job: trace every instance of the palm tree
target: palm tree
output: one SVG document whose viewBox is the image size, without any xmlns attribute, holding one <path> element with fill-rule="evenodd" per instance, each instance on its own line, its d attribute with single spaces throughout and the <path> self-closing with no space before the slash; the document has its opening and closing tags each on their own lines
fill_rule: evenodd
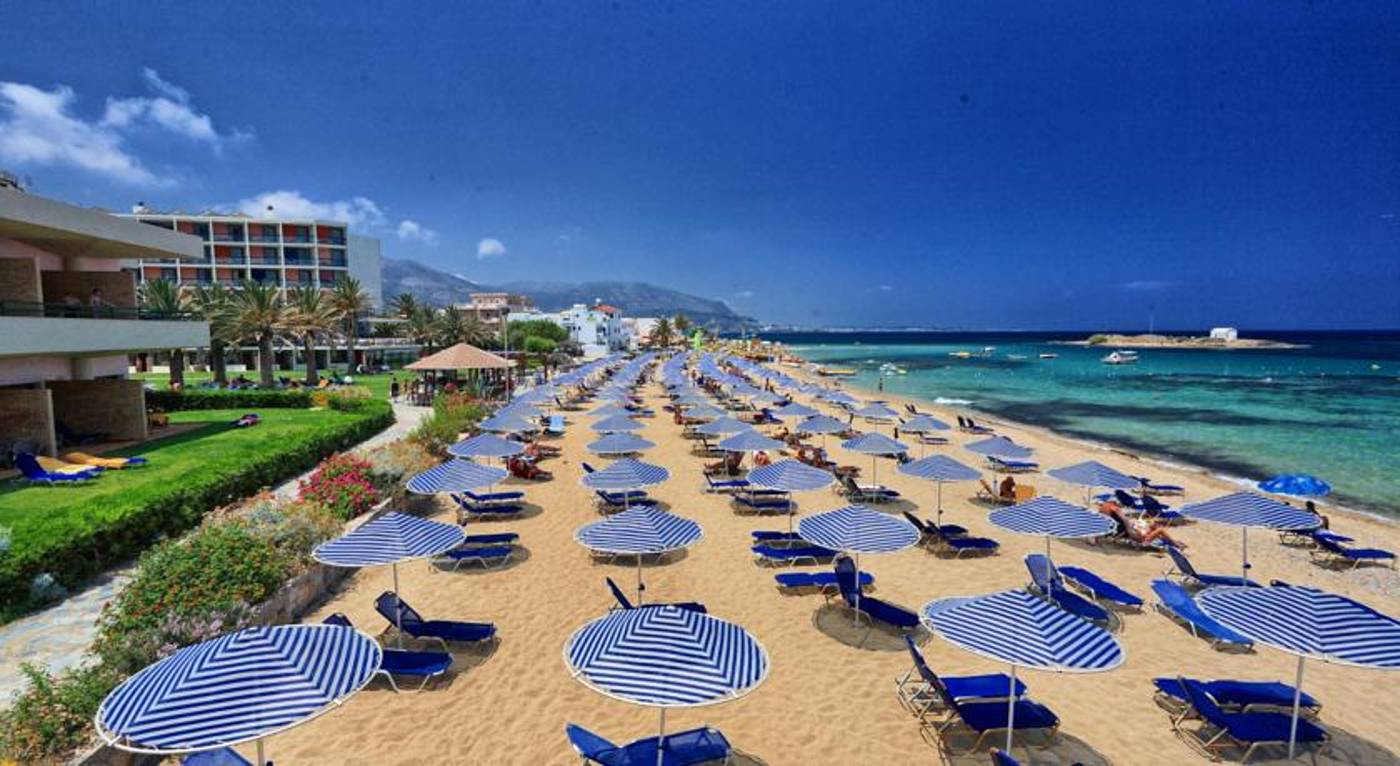
<svg viewBox="0 0 1400 766">
<path fill-rule="evenodd" d="M 368 294 L 364 292 L 358 279 L 348 276 L 335 283 L 329 294 L 329 304 L 342 326 L 345 337 L 347 360 L 347 371 L 354 368 L 355 339 L 358 332 L 358 318 L 373 307 Z"/>
<path fill-rule="evenodd" d="M 391 309 L 394 315 L 406 319 L 413 315 L 419 305 L 418 301 L 412 293 L 405 292 L 397 295 L 391 300 Z"/>
<path fill-rule="evenodd" d="M 242 341 L 255 343 L 258 348 L 258 364 L 261 387 L 270 388 L 274 386 L 273 363 L 273 338 L 286 327 L 288 312 L 277 285 L 245 280 L 239 290 L 234 293 L 230 308 L 230 328 L 233 335 Z"/>
<path fill-rule="evenodd" d="M 445 347 L 464 342 L 466 330 L 467 315 L 459 309 L 449 306 L 436 316 L 433 326 L 433 333 L 438 343 Z"/>
<path fill-rule="evenodd" d="M 436 312 L 431 307 L 419 304 L 407 318 L 406 329 L 409 336 L 414 342 L 431 352 L 440 330 Z"/>
<path fill-rule="evenodd" d="M 649 343 L 655 346 L 663 348 L 671 346 L 672 340 L 672 326 L 671 322 L 668 318 L 662 317 L 656 323 L 653 327 L 648 337 Z"/>
<path fill-rule="evenodd" d="M 692 326 L 690 319 L 684 313 L 677 312 L 672 319 L 671 323 L 675 333 L 683 342 Z"/>
<path fill-rule="evenodd" d="M 157 279 L 146 282 L 142 288 L 140 298 L 142 306 L 149 311 L 163 317 L 174 317 L 186 311 L 188 307 L 183 293 L 178 285 L 171 280 Z M 169 382 L 171 386 L 183 386 L 184 360 L 184 348 L 174 348 L 170 349 Z"/>
<path fill-rule="evenodd" d="M 232 340 L 229 329 L 229 308 L 231 301 L 231 293 L 221 284 L 198 285 L 190 295 L 190 309 L 202 319 L 209 323 L 210 339 L 209 356 L 214 382 L 222 387 L 227 384 L 226 348 Z"/>
<path fill-rule="evenodd" d="M 319 381 L 315 343 L 319 337 L 331 331 L 337 325 L 337 319 L 330 306 L 330 302 L 322 291 L 313 287 L 299 287 L 290 291 L 285 322 L 287 329 L 301 340 L 306 364 L 305 385 L 314 387 Z"/>
</svg>

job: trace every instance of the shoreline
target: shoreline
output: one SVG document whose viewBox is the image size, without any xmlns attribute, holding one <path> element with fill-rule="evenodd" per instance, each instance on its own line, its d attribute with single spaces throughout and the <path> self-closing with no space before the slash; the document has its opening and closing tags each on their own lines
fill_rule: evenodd
<svg viewBox="0 0 1400 766">
<path fill-rule="evenodd" d="M 975 403 L 965 400 L 949 400 L 942 397 L 926 398 L 917 395 L 878 390 L 848 379 L 814 376 L 804 368 L 796 372 L 816 384 L 829 384 L 834 380 L 845 390 L 868 398 L 881 399 L 900 404 L 909 403 L 921 408 L 933 408 L 943 419 L 956 420 L 956 408 L 974 410 L 996 425 L 1025 431 L 1072 448 L 1111 453 L 1170 471 L 1193 474 L 1219 485 L 1223 493 L 1246 489 L 1258 491 L 1254 481 L 1197 462 L 1189 456 L 1156 453 L 1141 451 L 1130 445 L 1117 444 L 1105 437 L 1068 434 L 1043 425 L 1013 420 L 977 407 Z M 1351 507 L 1321 497 L 1317 502 L 1322 509 L 1366 522 L 1381 524 L 1391 529 L 1400 529 L 1400 519 L 1366 508 Z"/>
</svg>

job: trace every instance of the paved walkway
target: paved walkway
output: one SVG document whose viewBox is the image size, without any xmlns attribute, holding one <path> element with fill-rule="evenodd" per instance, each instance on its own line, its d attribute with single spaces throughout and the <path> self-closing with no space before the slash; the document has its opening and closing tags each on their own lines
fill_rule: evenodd
<svg viewBox="0 0 1400 766">
<path fill-rule="evenodd" d="M 54 673 L 76 666 L 83 661 L 96 633 L 96 624 L 105 603 L 113 598 L 130 579 L 133 565 L 127 564 L 105 574 L 84 590 L 49 608 L 0 626 L 0 707 L 6 707 L 12 694 L 24 688 L 24 678 L 18 665 L 22 662 L 48 667 Z M 432 409 L 395 403 L 396 423 L 357 446 L 356 450 L 368 449 L 405 437 Z M 284 482 L 274 489 L 274 493 L 286 499 L 294 496 L 298 482 L 310 472 Z"/>
</svg>

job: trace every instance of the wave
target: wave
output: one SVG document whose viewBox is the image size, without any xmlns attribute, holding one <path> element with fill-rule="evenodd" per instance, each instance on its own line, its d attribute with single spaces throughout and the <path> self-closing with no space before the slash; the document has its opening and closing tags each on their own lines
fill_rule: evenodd
<svg viewBox="0 0 1400 766">
<path fill-rule="evenodd" d="M 935 397 L 932 403 L 945 406 L 964 406 L 973 404 L 971 400 L 955 398 L 939 397 Z"/>
</svg>

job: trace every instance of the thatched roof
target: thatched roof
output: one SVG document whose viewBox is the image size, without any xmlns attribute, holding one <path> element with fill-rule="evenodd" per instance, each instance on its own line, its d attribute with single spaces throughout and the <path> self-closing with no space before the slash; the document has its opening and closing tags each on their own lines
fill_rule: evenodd
<svg viewBox="0 0 1400 766">
<path fill-rule="evenodd" d="M 404 369 L 415 370 L 454 370 L 477 369 L 503 369 L 511 367 L 511 363 L 506 359 L 468 344 L 460 343 L 406 365 Z"/>
</svg>

